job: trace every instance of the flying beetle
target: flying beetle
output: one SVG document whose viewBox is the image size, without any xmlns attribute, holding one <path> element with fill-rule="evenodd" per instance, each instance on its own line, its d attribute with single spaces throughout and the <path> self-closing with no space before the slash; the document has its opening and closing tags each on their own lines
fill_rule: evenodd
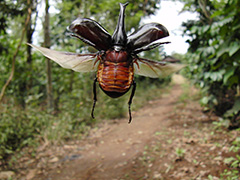
<svg viewBox="0 0 240 180">
<path fill-rule="evenodd" d="M 98 53 L 81 54 L 66 52 L 61 52 L 42 47 L 38 47 L 34 45 L 30 44 L 29 45 L 41 52 L 46 57 L 54 61 L 64 68 L 71 69 L 78 72 L 82 72 L 97 71 L 93 86 L 93 103 L 91 115 L 94 119 L 94 109 L 97 101 L 96 84 L 98 82 L 100 87 L 106 94 L 112 98 L 117 98 L 125 94 L 132 86 L 132 91 L 128 102 L 129 118 L 129 124 L 132 120 L 131 109 L 131 104 L 136 88 L 136 84 L 134 80 L 134 74 L 155 78 L 167 76 L 181 69 L 184 65 L 173 63 L 161 62 L 140 58 L 137 54 L 141 52 L 150 50 L 157 47 L 162 44 L 166 44 L 170 42 L 155 42 L 160 39 L 169 36 L 168 30 L 162 25 L 158 23 L 150 23 L 142 26 L 130 35 L 127 35 L 125 31 L 125 9 L 128 3 L 124 4 L 120 3 L 120 11 L 118 21 L 114 32 L 112 36 L 97 22 L 88 18 L 81 18 L 79 17 L 71 23 L 71 25 L 67 28 L 71 33 L 72 36 L 77 38 L 98 50 Z"/>
</svg>

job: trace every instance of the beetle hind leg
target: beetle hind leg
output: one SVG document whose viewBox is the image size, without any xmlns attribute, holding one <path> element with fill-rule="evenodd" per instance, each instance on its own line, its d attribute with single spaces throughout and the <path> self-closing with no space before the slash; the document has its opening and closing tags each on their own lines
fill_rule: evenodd
<svg viewBox="0 0 240 180">
<path fill-rule="evenodd" d="M 127 123 L 131 123 L 132 120 L 131 109 L 132 100 L 134 96 L 136 88 L 136 84 L 133 80 L 133 86 L 131 94 L 128 102 L 129 116 L 129 122 Z"/>
<path fill-rule="evenodd" d="M 93 95 L 94 95 L 93 99 L 93 103 L 91 115 L 93 119 L 95 118 L 94 115 L 94 111 L 97 100 L 97 95 L 96 88 L 97 78 L 95 78 L 93 85 Z"/>
</svg>

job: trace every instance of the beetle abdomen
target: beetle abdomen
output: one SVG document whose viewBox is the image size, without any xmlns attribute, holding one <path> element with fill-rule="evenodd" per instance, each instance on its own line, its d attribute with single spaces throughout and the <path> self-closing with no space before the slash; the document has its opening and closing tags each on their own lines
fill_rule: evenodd
<svg viewBox="0 0 240 180">
<path fill-rule="evenodd" d="M 118 97 L 122 95 L 127 92 L 130 88 L 133 80 L 133 67 L 128 63 L 130 62 L 117 62 L 119 63 L 114 62 L 104 61 L 102 64 L 101 62 L 98 69 L 98 73 L 97 75 L 99 84 L 102 89 L 105 93 L 111 97 Z"/>
</svg>

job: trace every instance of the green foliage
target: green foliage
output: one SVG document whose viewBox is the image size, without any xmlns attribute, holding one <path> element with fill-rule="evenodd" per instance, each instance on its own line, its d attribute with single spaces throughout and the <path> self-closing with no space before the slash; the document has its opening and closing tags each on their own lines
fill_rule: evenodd
<svg viewBox="0 0 240 180">
<path fill-rule="evenodd" d="M 13 17 L 17 16 L 22 15 L 24 14 L 24 10 L 26 10 L 26 6 L 25 8 L 24 3 L 23 4 L 22 2 L 20 7 L 20 3 L 14 3 L 10 1 L 0 1 L 0 32 L 6 34 L 6 32 L 8 24 L 9 17 Z M 0 51 L 1 53 L 1 49 Z"/>
<path fill-rule="evenodd" d="M 9 155 L 15 153 L 13 152 L 18 151 L 23 147 L 27 145 L 32 145 L 34 137 L 34 135 L 41 129 L 39 129 L 41 121 L 40 119 L 34 117 L 32 113 L 20 113 L 18 112 L 22 112 L 15 108 L 17 107 L 10 106 L 6 107 L 5 106 L 5 111 L 1 112 L 0 115 L 0 133 L 1 131 L 0 138 L 0 160 L 4 159 L 5 158 Z"/>
<path fill-rule="evenodd" d="M 185 10 L 198 12 L 199 16 L 199 20 L 192 20 L 183 24 L 186 33 L 192 38 L 188 41 L 190 45 L 189 52 L 187 56 L 188 62 L 190 64 L 188 76 L 195 81 L 195 83 L 199 85 L 205 95 L 201 101 L 202 105 L 207 106 L 209 110 L 214 110 L 216 114 L 230 119 L 235 125 L 240 112 L 239 100 L 240 70 L 240 25 L 239 27 L 240 21 L 239 17 L 240 9 L 240 2 L 236 0 L 222 1 L 213 0 L 215 1 L 186 1 Z"/>
<path fill-rule="evenodd" d="M 224 163 L 228 165 L 229 167 L 229 169 L 225 169 L 223 173 L 220 175 L 221 179 L 234 180 L 236 180 L 240 178 L 239 173 L 240 160 L 240 156 L 237 154 L 234 156 L 232 156 L 224 159 Z M 229 148 L 229 152 L 231 152 L 238 153 L 240 149 L 240 138 L 238 137 L 232 142 L 232 146 Z"/>
<path fill-rule="evenodd" d="M 70 112 L 63 112 L 57 116 L 51 115 L 40 109 L 34 108 L 36 109 L 31 108 L 27 110 L 23 111 L 21 108 L 19 109 L 14 106 L 8 106 L 4 107 L 4 111 L 0 115 L 0 132 L 1 130 L 0 139 L 0 160 L 5 160 L 8 156 L 20 151 L 23 147 L 28 146 L 32 146 L 37 145 L 40 140 L 46 140 L 52 142 L 60 142 L 64 140 L 78 136 L 85 131 L 86 125 L 85 120 L 81 116 L 74 118 L 73 117 L 70 110 Z"/>
<path fill-rule="evenodd" d="M 179 159 L 183 159 L 185 154 L 186 150 L 182 148 L 176 148 L 176 154 Z"/>
<path fill-rule="evenodd" d="M 239 104 L 240 68 L 240 25 L 239 15 L 240 11 L 240 2 L 236 0 L 221 1 L 215 0 L 209 1 L 201 0 L 197 1 L 191 0 L 184 0 L 186 3 L 184 8 L 188 11 L 197 12 L 199 19 L 189 21 L 183 24 L 185 28 L 185 33 L 192 37 L 188 40 L 190 47 L 186 59 L 189 64 L 187 75 L 201 88 L 203 97 L 200 102 L 206 107 L 206 110 L 214 111 L 217 115 L 222 116 L 219 122 L 214 122 L 216 128 L 228 127 L 235 126 L 239 126 L 240 102 Z M 225 159 L 224 162 L 228 167 L 220 175 L 220 179 L 235 180 L 239 179 L 239 169 L 240 159 L 238 154 L 239 150 L 239 138 L 237 137 L 230 148 L 231 156 Z M 207 178 L 214 179 L 210 174 Z"/>
</svg>

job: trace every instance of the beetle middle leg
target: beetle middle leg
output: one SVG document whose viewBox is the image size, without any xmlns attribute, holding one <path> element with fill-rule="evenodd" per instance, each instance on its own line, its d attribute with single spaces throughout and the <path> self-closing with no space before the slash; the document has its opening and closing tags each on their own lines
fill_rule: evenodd
<svg viewBox="0 0 240 180">
<path fill-rule="evenodd" d="M 129 110 L 129 122 L 127 123 L 131 123 L 132 117 L 131 112 L 131 108 L 132 100 L 134 96 L 136 88 L 136 84 L 134 80 L 133 82 L 133 86 L 129 101 L 128 102 L 129 108 L 128 106 Z"/>
<path fill-rule="evenodd" d="M 95 78 L 93 85 L 93 95 L 94 95 L 93 99 L 93 103 L 91 115 L 93 119 L 95 118 L 94 115 L 95 103 L 96 105 L 97 99 L 97 95 L 96 88 L 97 78 Z"/>
</svg>

